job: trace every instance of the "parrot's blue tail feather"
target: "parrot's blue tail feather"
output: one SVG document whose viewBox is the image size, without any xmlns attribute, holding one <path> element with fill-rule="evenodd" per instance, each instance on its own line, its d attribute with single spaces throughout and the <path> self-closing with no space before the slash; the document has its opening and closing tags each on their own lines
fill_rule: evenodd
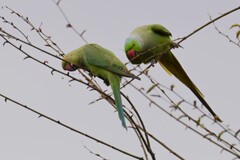
<svg viewBox="0 0 240 160">
<path fill-rule="evenodd" d="M 120 82 L 121 78 L 117 75 L 111 74 L 113 73 L 109 73 L 109 80 L 111 87 L 112 88 L 115 101 L 115 105 L 116 105 L 119 117 L 122 123 L 122 125 L 125 129 L 126 127 L 127 129 L 124 115 L 124 110 L 123 110 L 121 97 L 120 88 Z"/>
</svg>

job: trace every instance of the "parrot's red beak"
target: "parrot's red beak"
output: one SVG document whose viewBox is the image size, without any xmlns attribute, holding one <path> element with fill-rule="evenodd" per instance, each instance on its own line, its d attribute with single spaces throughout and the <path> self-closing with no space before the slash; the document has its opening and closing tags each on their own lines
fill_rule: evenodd
<svg viewBox="0 0 240 160">
<path fill-rule="evenodd" d="M 132 59 L 136 56 L 136 54 L 134 50 L 135 49 L 132 49 L 127 52 L 128 56 Z"/>
<path fill-rule="evenodd" d="M 65 70 L 70 71 L 75 71 L 76 69 L 75 68 L 72 64 L 68 64 L 65 66 Z"/>
</svg>

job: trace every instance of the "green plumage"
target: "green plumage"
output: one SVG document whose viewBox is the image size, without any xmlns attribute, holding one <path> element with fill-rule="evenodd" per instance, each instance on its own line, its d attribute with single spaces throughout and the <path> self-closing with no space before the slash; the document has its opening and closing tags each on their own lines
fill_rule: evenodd
<svg viewBox="0 0 240 160">
<path fill-rule="evenodd" d="M 123 111 L 121 98 L 120 91 L 120 84 L 121 78 L 122 76 L 139 79 L 138 77 L 129 72 L 125 65 L 110 51 L 96 44 L 87 44 L 65 55 L 64 58 L 65 61 L 62 62 L 62 66 L 64 70 L 73 71 L 74 71 L 79 68 L 85 69 L 95 76 L 97 76 L 104 80 L 105 84 L 110 84 L 111 88 L 112 88 L 116 106 L 118 111 L 119 117 L 121 121 L 123 126 L 126 128 L 126 124 L 124 116 L 124 111 Z"/>
<path fill-rule="evenodd" d="M 184 70 L 181 65 L 171 51 L 172 46 L 176 46 L 170 39 L 171 34 L 166 28 L 161 25 L 157 24 L 153 24 L 151 25 L 147 25 L 139 27 L 133 30 L 130 35 L 126 40 L 125 45 L 125 51 L 127 56 L 131 63 L 136 64 L 147 63 L 151 62 L 152 63 L 158 62 L 170 75 L 173 74 L 177 78 L 190 89 L 208 110 L 214 117 L 215 120 L 221 122 L 221 120 L 214 112 L 208 104 L 204 99 L 203 95 L 200 91 L 190 79 Z"/>
</svg>

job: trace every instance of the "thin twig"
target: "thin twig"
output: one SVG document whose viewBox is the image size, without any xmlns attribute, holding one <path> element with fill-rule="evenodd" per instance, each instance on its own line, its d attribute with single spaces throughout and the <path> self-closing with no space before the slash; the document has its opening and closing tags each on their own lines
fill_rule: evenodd
<svg viewBox="0 0 240 160">
<path fill-rule="evenodd" d="M 229 37 L 229 36 L 225 34 L 221 31 L 220 32 L 220 28 L 219 30 L 215 23 L 213 23 L 213 25 L 216 31 L 221 35 L 227 39 L 228 39 L 229 42 L 234 44 L 239 47 L 240 47 L 240 40 L 237 42 L 236 42 Z M 211 16 L 209 16 L 210 20 L 212 19 Z"/>
<path fill-rule="evenodd" d="M 136 109 L 133 104 L 126 95 L 121 92 L 121 93 L 131 106 L 134 111 L 136 114 L 142 126 L 143 130 L 145 134 L 146 142 L 145 141 L 143 137 L 142 136 L 142 140 L 144 140 L 143 142 L 145 145 L 147 149 L 147 150 L 151 156 L 153 160 L 157 159 L 155 157 L 155 153 L 153 153 L 150 143 L 148 136 L 147 131 L 140 115 Z"/>
<path fill-rule="evenodd" d="M 208 22 L 202 26 L 192 32 L 186 36 L 182 38 L 181 39 L 178 43 L 179 44 L 187 39 L 201 30 L 214 22 L 232 13 L 240 9 L 240 6 L 237 7 L 225 13 L 220 16 L 219 16 L 212 20 Z"/>
<path fill-rule="evenodd" d="M 67 21 L 68 24 L 66 26 L 67 28 L 71 28 L 78 36 L 80 36 L 83 41 L 87 44 L 88 44 L 87 40 L 83 37 L 83 35 L 86 31 L 87 30 L 83 30 L 81 33 L 79 32 L 78 31 L 71 23 L 70 21 L 60 6 L 59 2 L 57 2 L 54 0 L 52 0 L 56 5 L 66 21 Z"/>
<path fill-rule="evenodd" d="M 233 146 L 231 145 L 230 147 L 228 143 L 227 145 L 228 145 L 230 149 L 227 148 L 221 145 L 214 141 L 210 138 L 209 139 L 208 135 L 213 136 L 216 138 L 218 138 L 218 136 L 212 132 L 209 132 L 211 130 L 206 130 L 206 131 L 210 133 L 206 135 L 205 135 L 192 128 L 192 127 L 188 125 L 182 121 L 181 122 L 181 117 L 178 118 L 176 117 L 172 114 L 167 111 L 146 95 L 142 90 L 137 88 L 137 87 L 130 83 L 130 87 L 131 86 L 138 91 L 153 104 L 160 109 L 165 113 L 176 120 L 176 121 L 180 123 L 186 127 L 190 129 L 194 132 L 218 146 L 222 149 L 238 157 L 240 157 L 240 155 L 237 153 L 233 151 L 232 152 Z M 190 117 L 192 121 L 196 123 L 197 121 L 192 118 L 184 112 L 183 111 L 184 116 Z M 224 141 L 224 145 L 225 143 L 227 141 Z M 235 149 L 238 151 L 238 150 L 236 147 Z M 199 126 L 201 126 L 200 124 Z M 203 128 L 205 129 L 205 127 Z M 222 139 L 221 141 L 223 141 Z"/>
</svg>

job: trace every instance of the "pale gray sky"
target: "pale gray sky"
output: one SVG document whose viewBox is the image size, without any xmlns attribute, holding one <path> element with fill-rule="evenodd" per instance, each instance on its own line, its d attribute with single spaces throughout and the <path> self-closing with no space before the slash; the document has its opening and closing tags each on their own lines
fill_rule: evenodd
<svg viewBox="0 0 240 160">
<path fill-rule="evenodd" d="M 99 97 L 98 92 L 90 91 L 84 85 L 74 82 L 69 85 L 68 78 L 56 73 L 52 76 L 49 69 L 31 60 L 23 61 L 24 55 L 9 45 L 4 46 L 0 45 L 0 93 L 10 97 L 86 133 L 139 156 L 143 156 L 139 142 L 132 130 L 127 131 L 122 128 L 116 112 L 109 104 L 103 101 L 88 105 L 92 101 Z M 97 43 L 113 51 L 123 62 L 127 62 L 123 48 L 125 39 L 134 28 L 144 24 L 159 23 L 163 25 L 171 31 L 173 39 L 185 36 L 210 20 L 208 15 L 216 17 L 225 12 L 239 6 L 239 1 L 220 1 L 216 0 L 208 1 L 193 1 L 189 0 L 183 1 L 174 0 L 166 1 L 151 0 L 147 1 L 128 0 L 116 1 L 106 0 L 102 1 L 90 0 L 82 1 L 62 0 L 61 6 L 72 23 L 80 32 L 86 28 L 85 38 L 91 43 Z M 98 160 L 99 158 L 91 154 L 84 148 L 83 144 L 93 151 L 108 159 L 117 160 L 130 158 L 86 138 L 36 115 L 10 102 L 5 103 L 3 98 L 0 98 L 0 159 L 9 160 L 15 159 L 36 160 L 46 160 L 85 159 Z M 239 47 L 235 46 L 222 36 L 210 25 L 182 43 L 183 49 L 172 50 L 190 77 L 204 94 L 207 101 L 223 120 L 223 126 L 230 125 L 230 129 L 236 130 L 240 129 L 240 108 L 239 104 L 240 78 L 239 72 L 240 64 L 240 56 Z M 148 107 L 149 102 L 130 86 L 123 89 L 124 93 L 128 95 L 139 111 L 145 123 L 147 129 L 171 148 L 186 159 L 214 159 L 223 160 L 235 158 L 227 152 L 220 153 L 221 149 L 189 130 L 185 130 L 185 127 L 155 107 Z M 1 0 L 0 6 L 7 6 L 28 17 L 38 27 L 42 22 L 42 30 L 56 42 L 65 53 L 77 48 L 85 43 L 71 30 L 64 27 L 67 23 L 55 5 L 51 0 L 35 1 L 26 0 L 22 1 L 12 0 Z M 168 86 L 174 83 L 176 91 L 189 101 L 197 100 L 195 96 L 182 84 L 176 79 L 168 75 L 158 64 L 149 71 L 151 75 L 161 83 Z M 0 9 L 0 15 L 12 21 L 27 34 L 33 43 L 55 54 L 52 50 L 46 48 L 40 38 L 25 23 L 5 9 Z M 233 38 L 236 31 L 228 29 L 233 23 L 240 23 L 240 10 L 216 22 L 217 27 Z M 62 71 L 60 61 L 28 47 L 24 47 L 28 52 L 42 60 L 47 60 L 49 64 Z M 166 150 L 152 141 L 153 150 L 156 154 L 157 159 L 171 160 L 176 158 Z M 151 86 L 151 82 L 142 76 L 142 81 L 134 81 L 133 84 L 147 88 Z M 212 130 L 218 131 L 219 127 L 208 120 L 205 124 Z M 193 115 L 197 115 L 197 111 L 186 105 L 182 109 Z M 164 101 L 155 99 L 163 108 L 170 110 Z M 10 31 L 10 27 L 0 21 L 0 27 Z M 232 143 L 239 143 L 227 135 L 225 138 Z M 99 81 L 100 85 L 110 91 L 110 87 L 105 87 L 103 83 Z M 5 42 L 0 37 L 0 43 Z M 80 76 L 75 72 L 76 77 Z M 143 69 L 147 65 L 142 65 Z M 128 103 L 124 102 L 129 107 Z"/>
</svg>

